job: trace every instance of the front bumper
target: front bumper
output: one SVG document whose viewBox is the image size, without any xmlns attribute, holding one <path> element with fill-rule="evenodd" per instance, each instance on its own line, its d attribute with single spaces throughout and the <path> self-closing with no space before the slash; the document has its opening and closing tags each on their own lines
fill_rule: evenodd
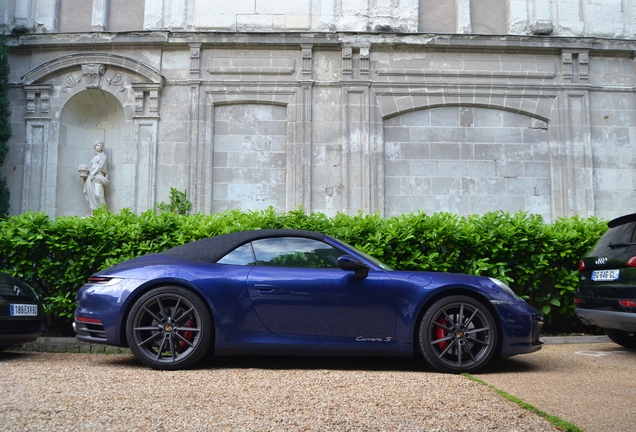
<svg viewBox="0 0 636 432">
<path fill-rule="evenodd" d="M 25 343 L 35 341 L 42 333 L 42 319 L 39 317 L 35 318 L 4 318 L 0 318 L 0 345 L 11 345 Z"/>
<path fill-rule="evenodd" d="M 81 341 L 93 343 L 107 344 L 108 342 L 106 334 L 104 327 L 101 323 L 89 323 L 85 322 L 75 321 L 73 324 L 73 328 L 76 334 L 76 338 Z"/>
<path fill-rule="evenodd" d="M 621 312 L 617 311 L 575 308 L 575 313 L 584 325 L 593 325 L 602 328 L 616 329 L 631 332 L 636 332 L 636 313 Z"/>
<path fill-rule="evenodd" d="M 508 305 L 502 305 L 497 308 L 500 319 L 501 317 L 502 333 L 503 338 L 502 345 L 501 356 L 506 357 L 535 352 L 541 349 L 542 343 L 539 339 L 541 335 L 541 330 L 544 323 L 542 314 L 534 308 L 526 303 L 519 303 Z"/>
</svg>

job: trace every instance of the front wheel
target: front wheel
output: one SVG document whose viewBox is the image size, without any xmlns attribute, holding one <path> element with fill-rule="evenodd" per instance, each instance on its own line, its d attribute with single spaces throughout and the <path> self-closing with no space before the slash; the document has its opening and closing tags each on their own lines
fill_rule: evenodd
<svg viewBox="0 0 636 432">
<path fill-rule="evenodd" d="M 206 306 L 200 298 L 192 292 L 181 287 L 171 286 L 166 286 L 151 290 L 138 299 L 134 304 L 128 317 L 126 325 L 126 334 L 129 347 L 139 361 L 155 369 L 174 370 L 183 369 L 191 366 L 201 359 L 209 350 L 212 344 L 213 327 L 210 314 Z"/>
<path fill-rule="evenodd" d="M 484 367 L 491 360 L 496 350 L 498 334 L 497 324 L 491 313 L 484 304 L 470 297 L 461 295 L 453 295 L 441 299 L 432 305 L 425 313 L 420 323 L 419 334 L 419 343 L 422 354 L 431 365 L 440 371 L 452 373 L 474 372 Z"/>
<path fill-rule="evenodd" d="M 636 333 L 631 333 L 624 331 L 616 329 L 604 329 L 607 336 L 614 342 L 626 348 L 631 349 L 636 349 Z"/>
</svg>

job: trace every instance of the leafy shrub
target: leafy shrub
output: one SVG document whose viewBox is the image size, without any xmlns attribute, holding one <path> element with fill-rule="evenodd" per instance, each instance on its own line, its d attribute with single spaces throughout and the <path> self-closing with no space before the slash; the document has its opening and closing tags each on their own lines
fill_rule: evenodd
<svg viewBox="0 0 636 432">
<path fill-rule="evenodd" d="M 0 269 L 25 280 L 33 286 L 43 298 L 51 330 L 59 332 L 67 331 L 72 318 L 77 290 L 92 273 L 136 256 L 156 252 L 202 238 L 238 231 L 275 228 L 304 229 L 327 233 L 367 252 L 397 269 L 467 273 L 497 277 L 508 283 L 517 293 L 546 314 L 548 331 L 574 331 L 583 328 L 573 313 L 573 295 L 577 288 L 577 262 L 607 229 L 605 222 L 593 217 L 587 218 L 574 217 L 560 219 L 551 224 L 544 224 L 540 217 L 521 212 L 515 213 L 496 212 L 465 217 L 447 213 L 426 214 L 422 212 L 384 219 L 378 215 L 352 215 L 338 214 L 332 218 L 320 213 L 306 214 L 301 208 L 279 215 L 271 208 L 263 211 L 247 212 L 232 210 L 210 215 L 150 211 L 137 215 L 126 209 L 118 214 L 99 209 L 92 217 L 60 217 L 52 219 L 42 213 L 27 213 L 0 220 Z"/>
<path fill-rule="evenodd" d="M 192 204 L 186 197 L 186 191 L 182 192 L 175 188 L 170 189 L 169 203 L 162 202 L 157 204 L 158 209 L 164 212 L 172 212 L 177 214 L 186 215 L 191 210 Z"/>
</svg>

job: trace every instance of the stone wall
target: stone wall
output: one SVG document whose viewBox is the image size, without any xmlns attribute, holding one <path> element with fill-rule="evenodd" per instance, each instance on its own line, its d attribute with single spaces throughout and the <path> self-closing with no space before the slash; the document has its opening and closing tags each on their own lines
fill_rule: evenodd
<svg viewBox="0 0 636 432">
<path fill-rule="evenodd" d="M 11 149 L 2 171 L 11 188 L 11 212 L 44 211 L 51 215 L 89 215 L 76 165 L 90 161 L 93 141 L 104 140 L 111 179 L 105 199 L 114 212 L 127 207 L 139 213 L 167 200 L 171 187 L 186 191 L 195 211 L 207 213 L 233 208 L 291 210 L 299 207 L 329 214 L 367 212 L 390 216 L 410 212 L 452 211 L 460 214 L 522 210 L 542 215 L 546 221 L 569 215 L 613 217 L 632 212 L 636 191 L 633 154 L 636 143 L 636 83 L 634 57 L 633 23 L 625 18 L 633 3 L 623 0 L 620 14 L 612 1 L 593 24 L 585 21 L 597 5 L 594 1 L 582 3 L 583 33 L 597 31 L 606 19 L 608 28 L 622 28 L 624 39 L 551 37 L 563 29 L 561 8 L 573 5 L 566 1 L 506 1 L 504 14 L 492 15 L 508 24 L 487 24 L 485 2 L 478 7 L 467 0 L 442 2 L 452 13 L 438 15 L 440 28 L 453 27 L 456 34 L 416 34 L 411 19 L 416 17 L 416 26 L 428 25 L 421 15 L 431 2 L 351 1 L 287 2 L 235 2 L 234 23 L 240 12 L 257 21 L 267 14 L 261 28 L 268 31 L 196 32 L 197 22 L 209 24 L 223 16 L 219 9 L 207 16 L 197 8 L 202 2 L 182 0 L 147 2 L 144 9 L 132 8 L 126 20 L 119 18 L 124 2 L 95 0 L 89 12 L 77 6 L 78 17 L 58 16 L 27 33 L 10 36 L 12 127 Z M 73 6 L 73 0 L 0 4 L 2 25 L 33 24 L 46 6 L 62 12 Z M 321 19 L 332 24 L 329 31 L 272 31 L 278 14 L 287 18 L 309 16 L 308 29 L 322 29 Z M 471 34 L 490 25 L 494 31 L 523 27 L 524 36 Z M 64 26 L 90 22 L 91 32 L 45 33 Z M 101 29 L 133 27 L 138 24 L 156 31 L 106 32 Z M 501 0 L 486 0 L 493 7 L 500 7 Z M 401 26 L 408 28 L 404 34 L 392 31 Z M 526 6 L 526 15 L 513 12 Z M 361 28 L 360 32 L 336 31 Z"/>
<path fill-rule="evenodd" d="M 484 213 L 496 209 L 515 211 L 521 209 L 546 216 L 550 215 L 550 167 L 547 123 L 529 116 L 498 109 L 467 106 L 451 106 L 415 111 L 391 118 L 385 122 L 385 158 L 386 216 L 393 216 L 425 209 L 429 212 L 446 211 L 462 214 Z"/>
<path fill-rule="evenodd" d="M 149 0 L 132 2 L 123 0 L 9 0 L 0 3 L 0 31 L 11 32 L 14 28 L 37 33 L 103 31 L 202 31 L 257 32 L 305 31 L 320 32 L 379 32 L 536 35 L 623 38 L 633 38 L 636 34 L 636 0 L 368 0 L 236 0 L 232 2 L 221 0 Z"/>
</svg>

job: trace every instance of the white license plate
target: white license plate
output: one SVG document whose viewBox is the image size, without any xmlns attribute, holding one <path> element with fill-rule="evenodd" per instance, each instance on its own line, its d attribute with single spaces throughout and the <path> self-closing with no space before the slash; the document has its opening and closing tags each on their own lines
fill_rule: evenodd
<svg viewBox="0 0 636 432">
<path fill-rule="evenodd" d="M 619 279 L 619 269 L 614 269 L 612 270 L 596 270 L 592 272 L 592 281 L 613 281 Z"/>
<path fill-rule="evenodd" d="M 38 305 L 20 304 L 10 304 L 10 316 L 38 316 Z"/>
</svg>

